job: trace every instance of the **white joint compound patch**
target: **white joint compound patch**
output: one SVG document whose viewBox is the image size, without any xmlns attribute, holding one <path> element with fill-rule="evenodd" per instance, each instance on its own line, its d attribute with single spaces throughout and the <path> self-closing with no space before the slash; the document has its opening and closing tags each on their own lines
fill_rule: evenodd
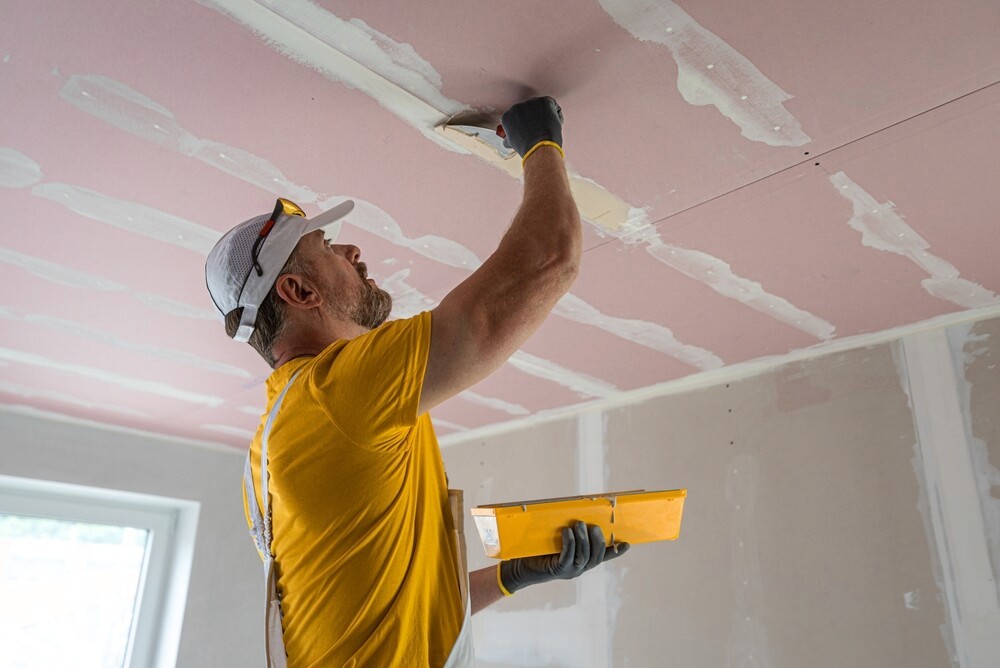
<svg viewBox="0 0 1000 668">
<path fill-rule="evenodd" d="M 60 403 L 90 410 L 117 414 L 125 416 L 147 419 L 152 419 L 148 414 L 126 407 L 109 405 L 105 402 L 92 402 L 63 392 L 34 388 L 16 383 L 0 380 L 0 393 L 12 394 L 27 399 L 38 399 Z"/>
<path fill-rule="evenodd" d="M 36 162 L 13 148 L 0 146 L 0 187 L 9 188 L 22 188 L 30 186 L 40 181 L 43 177 L 40 165 Z"/>
<path fill-rule="evenodd" d="M 201 320 L 215 320 L 221 322 L 225 319 L 216 309 L 200 308 L 189 304 L 150 293 L 134 292 L 133 295 L 146 306 L 170 315 Z"/>
<path fill-rule="evenodd" d="M 144 343 L 138 343 L 122 339 L 114 334 L 66 319 L 39 314 L 19 314 L 8 308 L 0 306 L 0 318 L 41 326 L 122 350 L 127 350 L 189 366 L 202 370 L 245 378 L 251 378 L 252 374 L 242 368 L 193 355 L 183 350 L 165 348 Z"/>
<path fill-rule="evenodd" d="M 211 407 L 221 406 L 225 401 L 221 398 L 187 391 L 158 382 L 135 378 L 84 365 L 63 362 L 39 355 L 6 348 L 0 348 L 0 359 L 12 362 L 80 376 L 122 387 L 126 389 L 155 395 L 170 399 Z"/>
<path fill-rule="evenodd" d="M 521 405 L 505 401 L 498 398 L 484 396 L 470 390 L 466 390 L 457 395 L 457 396 L 466 401 L 498 411 L 517 416 L 529 415 L 530 411 Z"/>
<path fill-rule="evenodd" d="M 723 363 L 721 359 L 709 351 L 699 347 L 680 343 L 668 328 L 658 324 L 646 321 L 614 317 L 602 313 L 581 299 L 571 294 L 566 294 L 555 306 L 553 313 L 582 324 L 592 325 L 632 342 L 669 355 L 698 369 L 705 370 L 721 367 Z"/>
<path fill-rule="evenodd" d="M 45 183 L 34 186 L 31 191 L 34 195 L 61 205 L 84 217 L 160 241 L 193 251 L 205 257 L 222 235 L 210 228 L 141 204 L 111 197 L 89 189 L 60 183 Z"/>
<path fill-rule="evenodd" d="M 583 398 L 606 398 L 620 394 L 619 390 L 612 385 L 596 378 L 567 369 L 550 361 L 522 351 L 517 351 L 508 359 L 508 363 L 520 370 L 531 375 L 549 380 L 575 392 Z"/>
<path fill-rule="evenodd" d="M 1000 297 L 989 290 L 968 280 L 960 278 L 958 269 L 946 261 L 929 252 L 930 245 L 896 213 L 895 206 L 891 201 L 882 204 L 841 171 L 828 177 L 838 192 L 852 204 L 853 214 L 848 224 L 862 234 L 862 244 L 873 249 L 898 254 L 909 259 L 931 276 L 921 281 L 922 287 L 931 295 L 966 308 L 979 308 L 1000 303 Z"/>
<path fill-rule="evenodd" d="M 65 286 L 106 291 L 118 291 L 127 289 L 125 285 L 83 272 L 78 271 L 35 257 L 4 248 L 0 248 L 0 261 L 19 267 L 47 281 Z"/>
<path fill-rule="evenodd" d="M 229 16 L 265 39 L 268 45 L 295 61 L 304 64 L 331 80 L 340 82 L 369 96 L 385 109 L 415 128 L 428 139 L 449 150 L 462 153 L 467 152 L 432 129 L 451 116 L 465 109 L 464 105 L 440 93 L 441 80 L 434 68 L 408 45 L 399 43 L 359 21 L 345 21 L 318 5 L 306 0 L 285 0 L 263 4 L 238 0 L 196 0 L 201 4 Z"/>
<path fill-rule="evenodd" d="M 701 106 L 711 105 L 740 128 L 741 134 L 748 139 L 774 146 L 800 146 L 811 141 L 798 122 L 784 107 L 783 103 L 792 97 L 771 81 L 746 58 L 717 36 L 704 28 L 676 4 L 667 0 L 598 0 L 613 20 L 640 41 L 657 43 L 667 47 L 678 67 L 678 90 L 689 104 Z"/>
</svg>

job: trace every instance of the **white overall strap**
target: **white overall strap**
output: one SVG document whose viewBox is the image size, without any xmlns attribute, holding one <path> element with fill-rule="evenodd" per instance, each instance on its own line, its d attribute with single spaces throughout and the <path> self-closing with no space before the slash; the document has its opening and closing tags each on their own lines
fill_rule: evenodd
<svg viewBox="0 0 1000 668">
<path fill-rule="evenodd" d="M 271 547 L 272 539 L 271 514 L 268 486 L 268 439 L 271 428 L 286 394 L 299 372 L 295 372 L 275 401 L 267 417 L 262 435 L 261 454 L 261 499 L 263 506 L 262 512 L 255 496 L 249 452 L 245 466 L 244 481 L 252 523 L 251 534 L 264 562 L 265 590 L 265 658 L 267 668 L 286 668 L 287 662 L 282 635 L 280 601 L 277 593 L 274 560 Z"/>
<path fill-rule="evenodd" d="M 460 633 L 443 668 L 472 668 L 476 665 L 473 644 L 471 612 L 471 596 L 467 601 L 465 613 L 465 618 Z"/>
</svg>

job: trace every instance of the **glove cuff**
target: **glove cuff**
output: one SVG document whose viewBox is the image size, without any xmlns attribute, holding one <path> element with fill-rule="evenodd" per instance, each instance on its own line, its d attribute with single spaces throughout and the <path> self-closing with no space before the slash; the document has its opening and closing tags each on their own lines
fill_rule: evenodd
<svg viewBox="0 0 1000 668">
<path fill-rule="evenodd" d="M 561 156 L 565 159 L 565 153 L 563 148 L 557 143 L 553 141 L 545 140 L 537 143 L 528 151 L 526 153 L 522 159 L 522 167 L 528 159 L 530 157 L 540 148 L 544 146 L 550 146 L 558 150 Z"/>
<path fill-rule="evenodd" d="M 503 583 L 501 575 L 501 568 L 502 562 L 497 565 L 496 573 L 497 575 L 497 581 L 501 592 L 507 597 L 513 596 L 513 593 L 507 590 Z"/>
</svg>

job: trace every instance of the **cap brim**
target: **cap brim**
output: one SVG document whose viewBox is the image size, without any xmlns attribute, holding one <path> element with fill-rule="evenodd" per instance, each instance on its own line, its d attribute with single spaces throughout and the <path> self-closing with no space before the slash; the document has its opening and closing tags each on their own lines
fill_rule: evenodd
<svg viewBox="0 0 1000 668">
<path fill-rule="evenodd" d="M 345 200 L 334 207 L 310 219 L 307 228 L 310 231 L 315 230 L 336 222 L 351 212 L 355 206 L 353 200 Z"/>
</svg>

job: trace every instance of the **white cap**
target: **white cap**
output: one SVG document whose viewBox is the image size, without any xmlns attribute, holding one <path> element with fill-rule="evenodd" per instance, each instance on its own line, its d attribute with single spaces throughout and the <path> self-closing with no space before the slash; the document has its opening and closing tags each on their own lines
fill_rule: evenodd
<svg viewBox="0 0 1000 668">
<path fill-rule="evenodd" d="M 258 310 L 302 236 L 317 229 L 333 223 L 347 215 L 354 207 L 354 201 L 347 200 L 311 219 L 285 213 L 280 213 L 260 244 L 257 259 L 259 270 L 255 268 L 252 254 L 254 246 L 273 214 L 265 214 L 243 222 L 222 236 L 207 257 L 205 270 L 207 287 L 216 306 L 224 318 L 230 311 L 239 307 L 243 308 L 239 329 L 233 339 L 242 342 L 248 341 L 254 329 Z"/>
</svg>

